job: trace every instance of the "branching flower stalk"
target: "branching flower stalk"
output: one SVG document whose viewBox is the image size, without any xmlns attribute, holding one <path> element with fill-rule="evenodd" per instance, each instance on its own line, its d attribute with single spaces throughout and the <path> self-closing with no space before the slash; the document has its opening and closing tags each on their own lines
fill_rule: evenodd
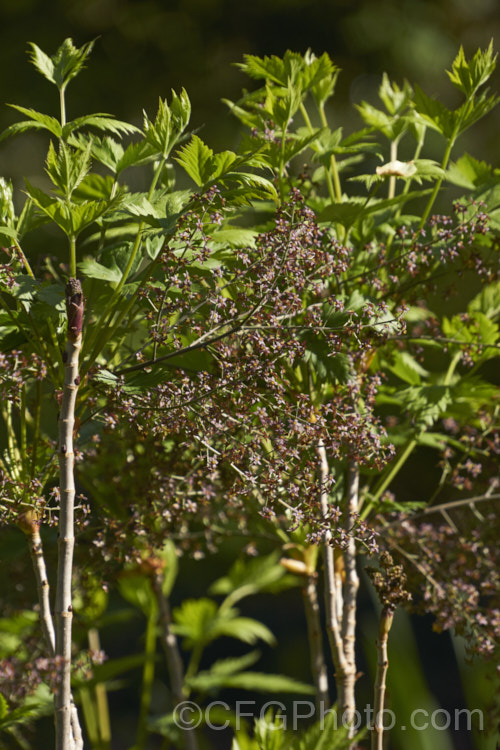
<svg viewBox="0 0 500 750">
<path fill-rule="evenodd" d="M 59 418 L 59 448 L 60 502 L 58 563 L 55 614 L 56 620 L 56 634 L 55 653 L 61 660 L 61 670 L 58 688 L 55 699 L 56 717 L 56 750 L 68 750 L 73 747 L 71 724 L 71 656 L 72 634 L 72 593 L 71 588 L 74 542 L 74 503 L 75 495 L 73 438 L 75 419 L 75 407 L 79 381 L 79 355 L 81 347 L 84 304 L 81 282 L 74 278 L 70 278 L 66 287 L 66 304 L 68 323 L 66 348 L 63 357 L 65 372 L 62 402 Z"/>
</svg>

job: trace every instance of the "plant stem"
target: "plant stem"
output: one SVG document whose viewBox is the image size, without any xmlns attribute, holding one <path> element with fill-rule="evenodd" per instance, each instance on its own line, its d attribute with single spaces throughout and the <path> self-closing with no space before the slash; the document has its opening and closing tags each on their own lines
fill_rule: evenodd
<svg viewBox="0 0 500 750">
<path fill-rule="evenodd" d="M 137 731 L 136 742 L 133 750 L 145 750 L 148 731 L 147 722 L 151 701 L 155 667 L 156 635 L 156 629 L 158 617 L 158 611 L 156 607 L 152 607 L 148 615 L 145 640 L 145 659 L 143 671 L 142 685 L 140 701 L 140 711 Z"/>
<path fill-rule="evenodd" d="M 337 702 L 341 710 L 344 703 L 344 684 L 343 677 L 347 668 L 347 662 L 344 652 L 340 625 L 337 614 L 336 578 L 335 574 L 334 549 L 331 544 L 331 532 L 327 531 L 325 535 L 325 541 L 323 549 L 325 576 L 325 596 L 327 623 L 326 624 L 331 653 L 335 669 L 335 680 L 337 691 Z M 320 492 L 320 502 L 322 515 L 327 518 L 329 511 L 328 487 L 329 477 L 329 468 L 324 441 L 320 439 L 317 446 L 317 452 L 319 460 Z"/>
<path fill-rule="evenodd" d="M 70 277 L 76 277 L 76 239 L 74 235 L 69 236 L 70 252 L 70 260 L 69 265 Z"/>
<path fill-rule="evenodd" d="M 330 705 L 329 699 L 328 680 L 324 654 L 319 605 L 317 592 L 316 579 L 316 574 L 312 574 L 307 577 L 306 583 L 302 591 L 307 625 L 311 662 L 311 669 L 316 692 L 316 708 L 318 712 L 324 711 L 326 707 Z"/>
<path fill-rule="evenodd" d="M 31 517 L 28 523 L 30 552 L 37 586 L 40 617 L 41 625 L 47 651 L 50 658 L 54 658 L 56 653 L 56 638 L 53 619 L 50 604 L 50 590 L 40 530 L 40 521 L 35 517 Z M 83 739 L 77 711 L 72 699 L 71 702 L 71 729 L 72 735 L 70 747 L 79 750 L 83 750 Z"/>
<path fill-rule="evenodd" d="M 335 196 L 338 203 L 342 202 L 342 192 L 337 166 L 337 162 L 333 153 L 330 158 L 330 166 L 333 178 L 334 185 L 335 189 Z M 328 124 L 323 103 L 319 108 L 319 112 L 322 126 L 324 127 L 328 127 Z"/>
<path fill-rule="evenodd" d="M 66 115 L 65 92 L 65 87 L 64 85 L 59 89 L 60 99 L 60 119 L 61 125 L 63 128 L 66 124 Z"/>
<path fill-rule="evenodd" d="M 32 453 L 30 473 L 29 472 L 30 479 L 34 479 L 36 473 L 38 444 L 40 433 L 41 407 L 42 391 L 42 385 L 40 380 L 36 380 L 36 396 L 33 431 L 32 448 Z"/>
<path fill-rule="evenodd" d="M 71 589 L 74 541 L 74 506 L 75 492 L 73 434 L 75 418 L 75 407 L 79 381 L 78 370 L 84 307 L 83 295 L 80 281 L 71 277 L 66 288 L 66 304 L 68 320 L 67 343 L 65 353 L 65 373 L 62 402 L 59 418 L 59 451 L 60 505 L 57 578 L 55 611 L 56 623 L 56 655 L 61 661 L 58 689 L 55 697 L 56 719 L 56 750 L 67 750 L 73 746 L 71 726 L 71 656 L 72 634 L 72 593 Z"/>
<path fill-rule="evenodd" d="M 167 667 L 174 704 L 178 705 L 185 699 L 184 684 L 184 670 L 176 636 L 173 632 L 169 600 L 162 592 L 162 574 L 158 573 L 153 579 L 153 588 L 158 606 L 159 612 L 160 636 L 166 659 Z M 187 729 L 183 733 L 183 737 L 185 750 L 197 750 L 197 741 L 195 731 Z"/>
<path fill-rule="evenodd" d="M 385 490 L 389 486 L 412 452 L 418 443 L 417 438 L 412 438 L 401 453 L 396 461 L 392 466 L 388 474 L 384 477 L 376 488 L 373 495 L 372 500 L 367 506 L 367 510 L 363 513 L 363 519 L 369 511 L 372 505 L 378 501 Z"/>
<path fill-rule="evenodd" d="M 97 722 L 99 737 L 99 750 L 108 750 L 111 746 L 111 731 L 109 713 L 109 709 L 105 684 L 101 682 L 95 685 L 95 695 Z M 100 644 L 99 631 L 95 628 L 90 628 L 88 632 L 88 639 L 89 647 L 92 651 L 99 652 L 101 647 Z"/>
<path fill-rule="evenodd" d="M 423 227 L 428 217 L 443 183 L 443 176 L 436 181 L 432 194 L 422 215 L 422 217 L 419 226 L 420 230 Z M 456 139 L 456 134 L 452 134 L 454 135 L 449 139 L 445 153 L 440 167 L 445 171 Z"/>
<path fill-rule="evenodd" d="M 374 708 L 374 719 L 371 737 L 371 750 L 383 750 L 384 742 L 384 710 L 386 686 L 386 676 L 388 668 L 388 656 L 387 652 L 388 636 L 393 620 L 393 612 L 384 607 L 380 615 L 379 636 L 377 642 L 377 651 L 378 655 L 375 685 Z"/>
<path fill-rule="evenodd" d="M 346 723 L 352 724 L 355 714 L 356 705 L 355 700 L 356 665 L 355 654 L 355 639 L 357 596 L 359 581 L 356 566 L 357 551 L 354 531 L 358 516 L 359 480 L 359 466 L 353 462 L 349 464 L 348 471 L 346 513 L 345 529 L 348 537 L 348 543 L 344 553 L 345 577 L 345 589 L 342 624 L 342 638 L 346 660 L 346 669 L 343 676 L 344 682 L 344 701 L 343 710 Z M 351 726 L 350 737 L 354 734 Z"/>
</svg>

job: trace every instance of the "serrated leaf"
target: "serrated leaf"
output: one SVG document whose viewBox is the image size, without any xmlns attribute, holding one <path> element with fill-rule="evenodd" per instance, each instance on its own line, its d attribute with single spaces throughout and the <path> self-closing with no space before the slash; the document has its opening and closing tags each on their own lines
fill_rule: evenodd
<svg viewBox="0 0 500 750">
<path fill-rule="evenodd" d="M 153 123 L 144 111 L 144 124 L 143 128 L 147 142 L 164 158 L 166 158 L 185 130 L 189 122 L 191 110 L 189 98 L 186 92 L 183 88 L 179 96 L 172 90 L 172 99 L 170 108 L 166 100 L 160 99 L 157 114 Z"/>
<path fill-rule="evenodd" d="M 31 49 L 30 56 L 30 60 L 39 72 L 48 80 L 54 83 L 54 64 L 51 58 L 34 43 L 30 42 L 29 45 Z"/>
<path fill-rule="evenodd" d="M 78 267 L 81 273 L 86 277 L 99 279 L 117 284 L 122 279 L 122 273 L 119 268 L 115 266 L 111 268 L 106 267 L 92 258 L 87 258 L 78 264 Z"/>
<path fill-rule="evenodd" d="M 468 304 L 468 311 L 471 313 L 479 312 L 483 314 L 491 320 L 499 316 L 500 316 L 500 281 L 495 281 L 482 289 L 480 293 Z"/>
<path fill-rule="evenodd" d="M 193 135 L 189 143 L 180 149 L 175 160 L 180 164 L 195 183 L 199 187 L 205 184 L 211 177 L 213 170 L 213 164 L 212 162 L 213 152 L 198 136 Z"/>
<path fill-rule="evenodd" d="M 58 138 L 62 136 L 62 128 L 58 120 L 51 116 L 39 112 L 33 109 L 23 107 L 19 105 L 11 104 L 9 106 L 14 109 L 29 117 L 30 121 L 23 121 L 12 125 L 2 132 L 0 136 L 0 141 L 11 135 L 16 135 L 32 128 L 39 129 L 46 129 Z"/>
<path fill-rule="evenodd" d="M 84 66 L 86 59 L 89 55 L 96 40 L 87 43 L 80 48 L 76 48 L 70 38 L 66 38 L 54 55 L 50 57 L 45 53 L 34 43 L 29 43 L 31 48 L 30 59 L 33 64 L 42 75 L 48 80 L 53 83 L 60 89 L 65 88 L 71 79 L 77 75 Z"/>
<path fill-rule="evenodd" d="M 91 142 L 88 143 L 84 151 L 74 151 L 61 140 L 59 143 L 59 148 L 57 154 L 51 141 L 46 161 L 46 171 L 55 186 L 63 196 L 70 198 L 73 192 L 78 186 L 87 174 L 90 168 L 90 162 Z"/>
<path fill-rule="evenodd" d="M 267 591 L 271 588 L 276 592 L 275 585 L 286 576 L 284 569 L 279 563 L 279 552 L 274 552 L 265 557 L 259 557 L 247 560 L 239 559 L 234 563 L 227 575 L 215 581 L 209 589 L 210 593 L 228 595 L 227 601 L 233 603 L 247 596 Z"/>
<path fill-rule="evenodd" d="M 446 172 L 446 179 L 451 183 L 467 189 L 472 190 L 478 186 L 489 183 L 493 178 L 493 168 L 485 162 L 478 160 L 466 153 L 455 163 L 450 164 Z"/>
<path fill-rule="evenodd" d="M 258 640 L 262 640 L 270 645 L 274 645 L 276 641 L 273 635 L 267 626 L 260 622 L 251 618 L 243 617 L 234 617 L 233 619 L 223 620 L 217 623 L 217 628 L 216 630 L 217 636 L 225 636 L 235 638 L 253 646 Z"/>
<path fill-rule="evenodd" d="M 491 41 L 489 47 L 483 51 L 479 49 L 470 61 L 466 60 L 463 48 L 461 45 L 457 55 L 453 62 L 451 71 L 446 71 L 451 81 L 466 97 L 470 98 L 474 96 L 478 89 L 486 83 L 495 69 L 497 55 L 493 55 L 493 41 Z"/>
<path fill-rule="evenodd" d="M 252 651 L 240 657 L 229 658 L 216 661 L 211 668 L 209 674 L 224 676 L 232 675 L 243 670 L 256 663 L 260 657 L 260 652 L 256 651 Z"/>
<path fill-rule="evenodd" d="M 456 129 L 458 125 L 457 115 L 448 109 L 440 102 L 428 96 L 417 86 L 415 86 L 414 102 L 416 111 L 427 125 L 441 133 L 444 137 L 450 139 L 456 135 Z"/>
<path fill-rule="evenodd" d="M 388 365 L 388 369 L 405 382 L 414 385 L 421 385 L 421 377 L 427 377 L 429 373 L 406 351 L 396 351 L 392 356 L 392 362 Z"/>
<path fill-rule="evenodd" d="M 150 162 L 155 158 L 156 152 L 152 145 L 146 141 L 142 141 L 129 144 L 122 156 L 116 165 L 116 172 L 119 174 L 128 167 L 135 166 L 141 166 Z"/>
<path fill-rule="evenodd" d="M 140 129 L 129 123 L 115 119 L 113 116 L 106 113 L 96 113 L 80 117 L 66 123 L 62 130 L 62 136 L 65 140 L 74 133 L 83 128 L 94 128 L 101 131 L 112 133 L 116 135 L 138 133 Z"/>
<path fill-rule="evenodd" d="M 199 673 L 188 681 L 191 688 L 204 692 L 225 689 L 246 690 L 265 693 L 299 693 L 311 695 L 315 692 L 312 686 L 285 676 L 255 672 L 241 672 L 237 674 L 224 674 L 208 671 Z"/>
</svg>

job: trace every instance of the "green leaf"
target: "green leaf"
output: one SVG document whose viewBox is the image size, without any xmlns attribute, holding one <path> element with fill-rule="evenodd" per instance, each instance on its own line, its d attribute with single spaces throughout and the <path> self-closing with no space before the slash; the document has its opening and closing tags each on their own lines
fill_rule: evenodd
<svg viewBox="0 0 500 750">
<path fill-rule="evenodd" d="M 274 718 L 270 709 L 264 717 L 255 720 L 254 729 L 255 738 L 258 744 L 259 750 L 285 750 L 286 746 L 285 742 L 284 723 L 283 718 L 277 713 Z"/>
<path fill-rule="evenodd" d="M 31 48 L 30 59 L 32 63 L 41 74 L 50 81 L 55 83 L 54 76 L 54 64 L 51 58 L 45 53 L 34 43 L 30 42 L 29 45 Z"/>
<path fill-rule="evenodd" d="M 234 227 L 227 225 L 223 228 L 211 233 L 212 242 L 223 245 L 228 245 L 239 248 L 244 247 L 254 248 L 256 239 L 258 233 L 254 230 L 247 228 Z"/>
<path fill-rule="evenodd" d="M 417 86 L 415 86 L 414 102 L 416 111 L 428 126 L 441 133 L 445 138 L 450 139 L 455 137 L 459 122 L 457 115 L 442 104 L 436 100 L 429 97 Z"/>
<path fill-rule="evenodd" d="M 253 646 L 258 640 L 262 640 L 270 645 L 274 645 L 276 641 L 270 630 L 262 623 L 251 618 L 243 617 L 235 617 L 231 619 L 222 619 L 217 625 L 217 636 L 225 636 L 235 638 Z"/>
<path fill-rule="evenodd" d="M 59 149 L 57 154 L 51 141 L 46 161 L 46 171 L 55 186 L 62 195 L 69 198 L 90 170 L 90 163 L 91 142 L 88 143 L 86 149 L 82 151 L 72 149 L 61 140 L 59 143 Z"/>
<path fill-rule="evenodd" d="M 209 180 L 213 173 L 213 152 L 198 136 L 193 135 L 191 139 L 178 153 L 176 160 L 193 180 L 199 188 Z"/>
<path fill-rule="evenodd" d="M 256 663 L 260 657 L 260 652 L 256 651 L 252 651 L 240 657 L 229 658 L 216 661 L 212 666 L 208 674 L 224 676 L 232 675 L 242 671 Z"/>
<path fill-rule="evenodd" d="M 326 711 L 324 716 L 299 736 L 294 738 L 288 750 L 350 750 L 353 746 L 357 746 L 365 733 L 364 730 L 358 733 L 352 738 L 349 737 L 349 729 L 343 725 L 341 718 L 335 708 Z"/>
<path fill-rule="evenodd" d="M 320 222 L 337 222 L 350 227 L 357 219 L 373 213 L 382 213 L 388 209 L 399 205 L 403 205 L 411 200 L 419 198 L 429 194 L 429 189 L 407 192 L 406 194 L 402 193 L 390 199 L 377 199 L 373 198 L 367 203 L 366 199 L 354 197 L 341 203 L 329 204 L 319 215 Z"/>
<path fill-rule="evenodd" d="M 46 129 L 58 138 L 62 136 L 62 129 L 59 121 L 55 118 L 32 109 L 13 104 L 7 106 L 9 106 L 14 109 L 29 117 L 31 121 L 25 121 L 13 124 L 4 131 L 0 137 L 1 140 L 10 135 L 15 135 L 31 128 Z"/>
<path fill-rule="evenodd" d="M 241 672 L 237 674 L 222 674 L 209 671 L 203 672 L 188 680 L 189 687 L 204 692 L 225 689 L 246 690 L 265 693 L 299 693 L 311 695 L 315 692 L 312 686 L 285 676 L 255 672 Z"/>
<path fill-rule="evenodd" d="M 7 701 L 4 696 L 0 693 L 0 724 L 5 719 L 9 711 L 9 707 Z"/>
<path fill-rule="evenodd" d="M 189 122 L 191 110 L 190 102 L 186 92 L 183 88 L 179 96 L 172 90 L 172 99 L 170 108 L 166 100 L 159 100 L 159 105 L 155 121 L 151 122 L 144 111 L 144 124 L 143 128 L 147 142 L 165 159 L 181 137 Z"/>
<path fill-rule="evenodd" d="M 141 610 L 147 617 L 157 610 L 157 603 L 149 578 L 144 575 L 129 573 L 125 573 L 119 580 L 119 591 L 123 598 L 137 608 Z"/>
<path fill-rule="evenodd" d="M 235 609 L 219 608 L 213 600 L 205 598 L 185 600 L 180 607 L 175 609 L 173 613 L 175 624 L 173 628 L 175 632 L 185 638 L 185 648 L 191 648 L 196 644 L 205 645 L 222 636 L 231 637 L 253 645 L 259 639 L 270 644 L 274 643 L 274 637 L 267 627 L 261 623 L 250 618 L 239 617 Z"/>
<path fill-rule="evenodd" d="M 303 60 L 299 54 L 287 51 L 283 59 L 274 55 L 261 58 L 254 55 L 244 54 L 245 63 L 236 63 L 239 68 L 251 78 L 268 80 L 282 86 L 287 86 L 289 80 L 292 82 L 296 81 L 299 73 L 303 66 Z"/>
<path fill-rule="evenodd" d="M 240 558 L 233 565 L 227 575 L 215 581 L 209 589 L 210 593 L 228 595 L 226 600 L 232 604 L 247 596 L 262 592 L 270 591 L 276 593 L 280 590 L 279 582 L 286 578 L 285 570 L 279 563 L 279 552 L 273 552 L 269 556 L 252 558 L 245 560 Z M 290 583 L 286 582 L 283 588 L 288 588 Z"/>
<path fill-rule="evenodd" d="M 468 311 L 471 313 L 480 312 L 488 318 L 492 320 L 500 315 L 500 281 L 496 281 L 484 287 L 481 291 L 468 305 Z"/>
<path fill-rule="evenodd" d="M 446 71 L 452 83 L 468 98 L 472 98 L 480 87 L 484 85 L 495 71 L 497 54 L 493 55 L 493 39 L 488 48 L 483 51 L 479 49 L 471 60 L 467 62 L 462 45 L 453 63 L 451 71 Z"/>
<path fill-rule="evenodd" d="M 122 156 L 116 164 L 116 172 L 119 174 L 128 167 L 135 166 L 141 166 L 151 162 L 156 156 L 156 152 L 152 145 L 146 141 L 142 141 L 129 144 Z"/>
<path fill-rule="evenodd" d="M 165 563 L 165 567 L 163 571 L 162 586 L 162 592 L 165 597 L 169 597 L 174 585 L 178 572 L 178 558 L 175 543 L 171 540 L 167 540 L 164 546 L 158 555 Z"/>
<path fill-rule="evenodd" d="M 98 130 L 115 134 L 115 135 L 128 134 L 140 132 L 140 129 L 133 125 L 116 119 L 111 115 L 104 113 L 95 113 L 93 114 L 80 117 L 68 122 L 62 130 L 62 137 L 66 139 L 75 132 L 83 128 L 94 128 Z"/>
<path fill-rule="evenodd" d="M 116 285 L 122 279 L 122 273 L 118 267 L 116 266 L 109 268 L 103 265 L 92 258 L 87 258 L 79 263 L 78 267 L 81 273 L 86 277 L 99 279 L 110 282 Z"/>
<path fill-rule="evenodd" d="M 173 610 L 173 618 L 175 622 L 174 631 L 185 638 L 185 647 L 192 648 L 196 643 L 205 644 L 217 637 L 213 635 L 214 628 L 217 621 L 218 606 L 215 601 L 207 598 L 202 598 L 198 599 L 187 599 L 183 601 L 181 606 Z"/>
<path fill-rule="evenodd" d="M 388 365 L 388 369 L 405 382 L 414 385 L 421 385 L 421 377 L 427 377 L 429 373 L 412 356 L 408 351 L 395 351 L 392 357 L 392 362 Z"/>
<path fill-rule="evenodd" d="M 402 114 L 412 102 L 413 96 L 413 90 L 409 83 L 405 80 L 402 89 L 395 83 L 390 81 L 388 76 L 385 72 L 382 78 L 382 82 L 379 88 L 378 93 L 379 97 L 385 106 L 389 114 L 393 116 Z"/>
<path fill-rule="evenodd" d="M 53 57 L 49 57 L 35 43 L 29 43 L 31 48 L 30 59 L 32 63 L 45 78 L 56 85 L 60 90 L 65 88 L 71 79 L 73 78 L 82 70 L 96 40 L 92 40 L 80 48 L 76 48 L 70 38 L 66 38 Z"/>
<path fill-rule="evenodd" d="M 458 162 L 450 164 L 446 174 L 447 181 L 464 188 L 468 190 L 472 190 L 478 186 L 487 184 L 493 180 L 493 168 L 485 162 L 478 160 L 466 153 L 456 161 Z"/>
<path fill-rule="evenodd" d="M 57 198 L 53 198 L 26 181 L 26 188 L 29 195 L 34 204 L 69 236 L 77 236 L 80 232 L 91 224 L 109 210 L 109 204 L 105 201 L 85 201 L 81 203 L 68 203 Z"/>
</svg>

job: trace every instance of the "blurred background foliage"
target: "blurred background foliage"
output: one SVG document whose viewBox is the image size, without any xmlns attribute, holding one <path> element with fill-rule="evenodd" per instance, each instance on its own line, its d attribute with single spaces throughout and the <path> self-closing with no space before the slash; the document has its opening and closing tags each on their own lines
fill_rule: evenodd
<svg viewBox="0 0 500 750">
<path fill-rule="evenodd" d="M 500 3 L 493 0 L 0 0 L 0 101 L 15 103 L 57 115 L 56 95 L 27 62 L 27 42 L 32 41 L 52 55 L 65 37 L 72 37 L 78 46 L 98 36 L 87 72 L 71 85 L 68 117 L 102 110 L 141 126 L 143 109 L 154 114 L 159 97 L 169 96 L 170 88 L 186 87 L 193 106 L 192 125 L 214 149 L 233 148 L 238 140 L 238 125 L 221 101 L 222 96 L 236 101 L 248 80 L 231 64 L 242 60 L 243 54 L 282 55 L 286 49 L 302 52 L 309 48 L 318 56 L 325 50 L 342 69 L 330 123 L 361 128 L 361 121 L 352 105 L 364 99 L 374 102 L 383 71 L 400 84 L 405 78 L 450 105 L 453 94 L 444 70 L 449 67 L 461 43 L 469 56 L 492 39 L 500 39 Z M 303 679 L 308 668 L 305 654 L 297 652 L 296 641 L 304 627 L 299 601 L 291 591 L 280 603 L 280 612 L 270 610 L 269 601 L 256 600 L 248 614 L 261 618 L 280 636 L 280 648 L 266 654 L 266 666 Z M 425 676 L 440 705 L 463 707 L 465 701 L 450 636 L 432 634 L 430 622 L 417 624 L 421 658 L 430 653 L 432 658 L 422 660 Z M 30 179 L 40 172 L 43 135 L 11 140 L 0 152 L 0 174 L 21 184 L 21 174 Z M 498 110 L 468 132 L 462 143 L 463 149 L 496 165 L 500 114 Z M 180 595 L 200 596 L 233 555 L 201 571 L 195 561 L 188 562 L 180 583 Z M 485 738 L 473 744 L 469 733 L 448 735 L 439 732 L 444 747 L 467 748 L 493 748 Z M 459 659 L 469 705 L 476 703 L 473 687 L 478 677 Z M 4 105 L 0 109 L 0 130 L 19 118 Z M 125 713 L 131 708 L 121 691 L 115 696 Z M 394 738 L 394 747 L 414 747 L 407 738 Z M 102 645 L 112 652 L 117 645 L 115 632 L 112 639 Z M 394 673 L 394 690 L 400 695 L 397 677 Z M 493 88 L 500 90 L 498 70 Z M 367 643 L 373 643 L 373 633 L 366 633 Z M 17 579 L 16 585 L 24 590 L 25 582 Z M 288 623 L 283 633 L 283 616 Z"/>
</svg>

